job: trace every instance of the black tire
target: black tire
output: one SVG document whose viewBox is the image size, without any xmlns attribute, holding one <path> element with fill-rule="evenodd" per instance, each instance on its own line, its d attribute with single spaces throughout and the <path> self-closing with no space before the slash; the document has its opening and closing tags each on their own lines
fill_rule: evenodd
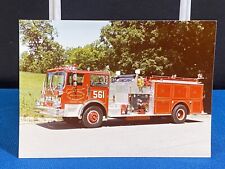
<svg viewBox="0 0 225 169">
<path fill-rule="evenodd" d="M 91 106 L 86 109 L 85 110 L 82 116 L 82 122 L 83 126 L 89 128 L 93 128 L 100 127 L 102 124 L 103 117 L 103 113 L 102 109 L 97 106 Z"/>
<path fill-rule="evenodd" d="M 74 125 L 79 124 L 80 120 L 78 118 L 74 117 L 63 117 L 63 119 L 66 123 Z"/>
<path fill-rule="evenodd" d="M 176 105 L 173 109 L 172 114 L 172 118 L 173 122 L 178 124 L 180 123 L 184 123 L 186 119 L 188 111 L 186 107 L 186 106 L 183 105 L 183 104 L 180 104 Z"/>
</svg>

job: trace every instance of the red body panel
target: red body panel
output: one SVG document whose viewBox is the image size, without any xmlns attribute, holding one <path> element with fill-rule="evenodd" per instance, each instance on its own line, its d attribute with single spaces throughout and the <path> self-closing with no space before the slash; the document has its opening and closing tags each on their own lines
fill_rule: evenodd
<svg viewBox="0 0 225 169">
<path fill-rule="evenodd" d="M 61 97 L 62 108 L 64 108 L 64 105 L 67 104 L 83 104 L 88 98 L 88 90 L 87 86 L 89 81 L 89 77 L 88 74 L 84 74 L 84 83 L 81 85 L 75 86 L 66 84 L 64 88 L 63 89 L 63 93 Z M 68 74 L 67 75 L 68 77 Z"/>
<path fill-rule="evenodd" d="M 155 84 L 154 109 L 154 113 L 157 114 L 166 114 L 171 113 L 175 105 L 179 103 L 183 103 L 184 104 L 188 107 L 190 115 L 192 113 L 201 113 L 203 110 L 203 85 L 201 84 L 189 84 L 169 83 L 161 83 L 156 82 Z"/>
<path fill-rule="evenodd" d="M 90 76 L 94 73 L 90 73 L 90 71 L 75 71 L 75 73 L 82 74 L 84 75 L 84 80 L 82 84 L 83 85 L 72 86 L 74 85 L 65 85 L 64 89 L 63 90 L 63 94 L 61 97 L 62 108 L 64 108 L 64 105 L 67 104 L 84 104 L 91 101 L 97 102 L 102 104 L 106 109 L 107 112 L 108 110 L 108 101 L 109 87 L 107 86 L 101 87 L 103 86 L 91 86 L 90 81 Z M 108 76 L 108 74 L 100 72 L 94 72 L 95 75 L 104 75 Z"/>
</svg>

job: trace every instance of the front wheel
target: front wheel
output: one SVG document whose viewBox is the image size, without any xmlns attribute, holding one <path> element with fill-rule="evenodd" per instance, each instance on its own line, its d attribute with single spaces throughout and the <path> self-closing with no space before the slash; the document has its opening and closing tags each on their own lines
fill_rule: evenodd
<svg viewBox="0 0 225 169">
<path fill-rule="evenodd" d="M 186 119 L 188 111 L 186 107 L 186 106 L 183 105 L 183 104 L 179 104 L 175 106 L 172 112 L 172 118 L 174 123 L 184 123 Z"/>
<path fill-rule="evenodd" d="M 89 128 L 93 128 L 100 127 L 102 124 L 103 117 L 103 113 L 102 109 L 97 106 L 91 106 L 87 108 L 84 112 L 82 118 L 82 122 L 83 126 Z"/>
</svg>

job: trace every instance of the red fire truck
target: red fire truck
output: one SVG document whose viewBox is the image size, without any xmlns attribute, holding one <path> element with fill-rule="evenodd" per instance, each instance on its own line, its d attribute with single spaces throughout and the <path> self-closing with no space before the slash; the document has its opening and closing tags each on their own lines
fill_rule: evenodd
<svg viewBox="0 0 225 169">
<path fill-rule="evenodd" d="M 110 77 L 110 73 L 106 71 L 99 71 L 77 70 L 76 66 L 66 66 L 48 70 L 45 81 L 43 86 L 41 98 L 36 102 L 36 108 L 40 113 L 45 114 L 62 117 L 66 122 L 73 123 L 79 122 L 80 120 L 85 127 L 100 127 L 104 118 L 106 120 L 110 118 L 128 118 L 140 117 L 163 116 L 171 116 L 175 123 L 183 123 L 186 119 L 187 115 L 192 114 L 203 113 L 203 91 L 204 85 L 200 82 L 198 78 L 182 78 L 174 76 L 169 77 L 165 76 L 159 76 L 143 77 L 139 76 L 140 71 L 135 71 L 135 74 L 127 75 L 120 75 L 119 73 L 114 77 Z"/>
</svg>

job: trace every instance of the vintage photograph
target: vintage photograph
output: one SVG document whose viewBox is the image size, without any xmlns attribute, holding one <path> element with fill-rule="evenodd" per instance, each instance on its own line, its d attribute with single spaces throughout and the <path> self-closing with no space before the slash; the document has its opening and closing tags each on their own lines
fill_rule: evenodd
<svg viewBox="0 0 225 169">
<path fill-rule="evenodd" d="M 216 21 L 164 21 L 136 20 L 116 20 L 110 21 L 102 20 L 70 20 L 60 21 L 38 20 L 19 20 L 19 76 L 20 108 L 19 145 L 19 158 L 80 157 L 211 157 L 211 96 L 213 80 L 213 67 L 216 39 Z"/>
</svg>

